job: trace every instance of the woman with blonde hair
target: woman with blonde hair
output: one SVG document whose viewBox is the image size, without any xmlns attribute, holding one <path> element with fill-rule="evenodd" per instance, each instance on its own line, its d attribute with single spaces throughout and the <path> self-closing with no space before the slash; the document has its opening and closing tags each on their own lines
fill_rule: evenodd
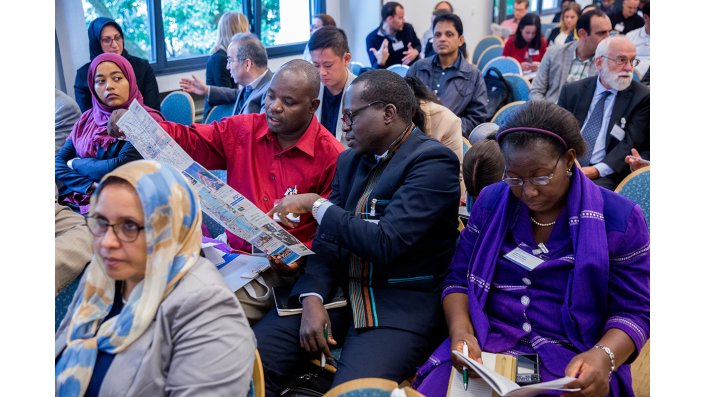
<svg viewBox="0 0 705 397">
<path fill-rule="evenodd" d="M 563 4 L 559 25 L 551 30 L 548 39 L 548 45 L 551 46 L 555 44 L 562 44 L 577 40 L 576 24 L 581 14 L 581 7 L 578 3 L 570 1 Z"/>
</svg>

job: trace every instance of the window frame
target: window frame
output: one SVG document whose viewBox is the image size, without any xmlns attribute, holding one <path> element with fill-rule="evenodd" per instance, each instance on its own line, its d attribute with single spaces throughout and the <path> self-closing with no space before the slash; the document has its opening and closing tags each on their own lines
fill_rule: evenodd
<svg viewBox="0 0 705 397">
<path fill-rule="evenodd" d="M 181 59 L 168 60 L 165 41 L 164 26 L 162 12 L 162 0 L 146 0 L 150 27 L 152 57 L 155 61 L 149 63 L 157 76 L 189 71 L 200 69 L 205 67 L 209 54 Z M 244 0 L 242 12 L 249 20 L 252 33 L 259 37 L 262 29 L 260 21 L 262 6 L 262 0 Z M 269 59 L 299 54 L 303 54 L 307 42 L 301 42 L 291 44 L 266 47 Z M 310 0 L 311 16 L 320 13 L 325 13 L 326 7 L 326 0 Z"/>
</svg>

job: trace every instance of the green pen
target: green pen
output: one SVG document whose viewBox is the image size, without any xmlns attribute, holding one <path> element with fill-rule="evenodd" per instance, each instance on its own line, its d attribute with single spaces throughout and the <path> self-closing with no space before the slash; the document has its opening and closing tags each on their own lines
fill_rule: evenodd
<svg viewBox="0 0 705 397">
<path fill-rule="evenodd" d="M 326 362 L 326 358 L 325 353 L 323 350 L 321 353 L 321 368 L 325 368 Z M 328 323 L 324 324 L 324 329 L 323 331 L 326 342 L 327 344 L 328 334 Z"/>
<path fill-rule="evenodd" d="M 467 391 L 468 385 L 468 369 L 465 367 L 463 367 L 463 382 L 464 390 Z M 464 356 L 468 357 L 468 348 L 467 343 L 468 342 L 464 341 L 463 342 L 462 352 Z"/>
</svg>

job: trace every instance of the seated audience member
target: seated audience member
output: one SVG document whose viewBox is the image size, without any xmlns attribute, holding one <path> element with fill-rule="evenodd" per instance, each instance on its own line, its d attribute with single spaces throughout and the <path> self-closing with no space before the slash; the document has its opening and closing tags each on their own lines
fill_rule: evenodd
<svg viewBox="0 0 705 397">
<path fill-rule="evenodd" d="M 64 144 L 75 123 L 81 117 L 81 112 L 77 103 L 69 96 L 63 92 L 55 88 L 55 155 L 59 151 Z"/>
<path fill-rule="evenodd" d="M 561 17 L 563 8 L 564 8 L 567 3 L 572 2 L 574 1 L 572 0 L 561 0 L 560 9 L 561 11 L 558 11 L 554 16 L 551 22 L 553 23 L 557 23 L 561 21 Z"/>
<path fill-rule="evenodd" d="M 434 21 L 434 48 L 437 55 L 419 61 L 410 68 L 407 75 L 418 79 L 437 95 L 443 105 L 450 109 L 455 114 L 461 118 L 463 135 L 466 136 L 477 125 L 485 121 L 489 115 L 487 107 L 488 100 L 485 84 L 480 71 L 474 66 L 469 64 L 463 55 L 457 50 L 464 42 L 462 21 L 456 14 L 445 14 L 437 17 Z"/>
<path fill-rule="evenodd" d="M 159 111 L 160 105 L 159 90 L 155 74 L 147 60 L 129 54 L 124 47 L 124 35 L 122 29 L 114 20 L 104 17 L 97 17 L 88 27 L 89 48 L 91 62 L 100 54 L 111 53 L 123 56 L 130 64 L 134 72 L 136 85 L 144 100 L 144 104 Z M 74 83 L 75 98 L 82 112 L 86 112 L 93 106 L 91 90 L 89 88 L 93 83 L 87 80 L 90 61 L 78 69 L 76 75 Z"/>
<path fill-rule="evenodd" d="M 549 381 L 567 376 L 578 378 L 565 386 L 582 389 L 576 396 L 633 396 L 629 366 L 649 337 L 649 232 L 641 209 L 628 199 L 597 186 L 585 176 L 574 161 L 587 150 L 577 122 L 570 113 L 547 101 L 530 101 L 504 126 L 497 138 L 506 163 L 504 182 L 493 184 L 483 190 L 474 204 L 468 224 L 461 234 L 449 273 L 443 284 L 443 305 L 450 335 L 418 370 L 415 386 L 427 397 L 445 396 L 452 367 L 460 369 L 463 365 L 450 354 L 467 343 L 470 358 L 480 361 L 481 351 L 508 354 L 538 354 L 540 381 Z M 508 259 L 508 253 L 515 252 L 533 261 Z"/>
<path fill-rule="evenodd" d="M 450 2 L 446 1 L 439 1 L 434 7 L 431 18 L 431 26 L 424 32 L 420 41 L 423 49 L 427 45 L 425 44 L 431 43 L 433 35 L 433 22 L 436 15 L 447 12 L 448 13 L 454 13 L 454 9 Z M 424 54 L 422 51 L 422 55 Z"/>
<path fill-rule="evenodd" d="M 329 15 L 325 14 L 317 14 L 312 18 L 312 22 L 310 28 L 310 34 L 312 35 L 318 30 L 325 26 L 331 26 L 335 27 L 337 26 L 334 18 Z M 311 58 L 310 51 L 308 45 L 304 49 L 303 59 L 304 59 L 310 62 Z"/>
<path fill-rule="evenodd" d="M 529 0 L 514 0 L 514 6 L 513 16 L 507 19 L 500 24 L 500 26 L 509 28 L 512 32 L 516 32 L 519 23 L 523 17 L 527 14 L 529 5 Z"/>
<path fill-rule="evenodd" d="M 598 4 L 600 10 L 609 15 L 614 11 L 614 8 L 615 0 L 599 0 L 595 2 Z"/>
<path fill-rule="evenodd" d="M 264 98 L 273 75 L 267 65 L 268 61 L 266 50 L 257 36 L 251 33 L 237 33 L 232 38 L 227 50 L 230 73 L 235 83 L 241 85 L 242 89 L 206 85 L 193 74 L 191 79 L 181 79 L 179 84 L 182 89 L 187 92 L 206 96 L 206 102 L 211 106 L 234 103 L 234 115 L 260 113 L 264 111 Z"/>
<path fill-rule="evenodd" d="M 502 180 L 504 173 L 505 166 L 503 157 L 498 144 L 494 135 L 471 146 L 464 156 L 462 164 L 462 174 L 468 197 L 467 203 L 467 207 L 469 211 L 481 192 L 485 187 Z"/>
<path fill-rule="evenodd" d="M 217 41 L 206 63 L 206 84 L 210 86 L 216 86 L 234 89 L 238 88 L 234 80 L 229 71 L 226 52 L 233 36 L 238 33 L 245 32 L 249 32 L 249 23 L 246 17 L 240 12 L 226 12 L 221 17 L 218 23 Z M 203 114 L 205 119 L 212 107 L 205 100 Z"/>
<path fill-rule="evenodd" d="M 56 333 L 55 346 L 56 364 L 55 368 L 56 396 L 132 395 L 152 396 L 181 394 L 194 395 L 246 395 L 252 376 L 255 353 L 255 341 L 239 303 L 213 264 L 199 255 L 201 247 L 201 212 L 197 194 L 179 171 L 168 165 L 142 160 L 125 165 L 106 175 L 96 192 L 87 225 L 93 236 L 94 257 L 82 278 L 66 316 Z"/>
<path fill-rule="evenodd" d="M 91 243 L 91 236 L 86 226 L 86 222 L 84 217 L 72 211 L 69 207 L 59 204 L 55 197 L 55 294 L 57 294 L 72 282 L 75 278 L 79 276 L 91 259 L 93 254 Z"/>
<path fill-rule="evenodd" d="M 340 155 L 330 202 L 312 194 L 288 196 L 269 213 L 313 214 L 319 224 L 314 244 L 315 255 L 309 258 L 305 271 L 292 290 L 290 299 L 303 302 L 302 316 L 279 317 L 273 309 L 254 328 L 265 372 L 268 396 L 277 395 L 283 377 L 297 367 L 300 360 L 308 354 L 318 357 L 323 353 L 330 358 L 329 344 L 343 347 L 333 384 L 364 377 L 381 377 L 399 382 L 412 375 L 432 347 L 442 321 L 439 286 L 455 247 L 458 222 L 458 159 L 449 149 L 414 127 L 412 120 L 416 105 L 414 95 L 401 77 L 387 70 L 373 70 L 360 75 L 351 85 L 345 99 L 344 124 L 351 149 Z M 326 311 L 322 305 L 339 286 L 343 288 L 349 303 L 347 307 Z"/>
<path fill-rule="evenodd" d="M 650 86 L 650 67 L 649 67 L 644 75 L 641 80 L 642 83 L 647 86 Z"/>
<path fill-rule="evenodd" d="M 644 19 L 637 14 L 639 4 L 639 0 L 623 0 L 610 15 L 611 22 L 614 30 L 625 35 L 633 30 L 635 30 L 644 26 Z"/>
<path fill-rule="evenodd" d="M 88 211 L 90 197 L 97 184 L 105 174 L 128 162 L 143 158 L 131 143 L 110 136 L 107 129 L 111 112 L 117 109 L 127 109 L 134 100 L 139 101 L 156 121 L 164 120 L 160 113 L 144 104 L 142 95 L 137 87 L 136 80 L 131 64 L 124 57 L 111 53 L 99 54 L 91 63 L 87 75 L 93 104 L 91 108 L 82 114 L 60 151 L 55 156 L 55 179 L 59 187 L 59 203 L 67 205 L 83 214 Z"/>
<path fill-rule="evenodd" d="M 366 38 L 366 45 L 372 69 L 386 68 L 393 65 L 398 64 L 410 65 L 419 59 L 419 55 L 422 50 L 421 44 L 411 24 L 405 23 L 404 16 L 404 8 L 400 3 L 392 1 L 382 5 L 381 12 L 381 16 L 382 20 L 378 28 L 369 33 Z"/>
<path fill-rule="evenodd" d="M 319 95 L 320 105 L 316 111 L 316 116 L 327 130 L 331 132 L 344 146 L 348 146 L 341 124 L 343 98 L 347 88 L 356 77 L 348 68 L 351 59 L 351 55 L 345 31 L 334 26 L 325 26 L 312 34 L 307 46 L 310 50 L 313 65 L 318 70 L 321 80 L 321 86 Z"/>
<path fill-rule="evenodd" d="M 524 72 L 535 72 L 546 51 L 547 46 L 546 41 L 542 34 L 540 17 L 535 14 L 531 13 L 524 16 L 519 23 L 516 32 L 507 39 L 502 54 L 504 56 L 512 57 L 520 63 Z"/>
<path fill-rule="evenodd" d="M 633 80 L 634 67 L 639 63 L 634 45 L 624 36 L 609 37 L 599 44 L 596 51 L 596 64 L 599 75 L 569 84 L 562 88 L 558 104 L 573 113 L 582 127 L 581 132 L 588 146 L 585 155 L 578 158 L 584 174 L 601 186 L 613 190 L 628 173 L 624 159 L 632 147 L 642 151 L 649 149 L 650 133 L 650 90 L 639 82 Z"/>
<path fill-rule="evenodd" d="M 576 26 L 576 30 L 579 40 L 563 45 L 557 45 L 549 48 L 539 66 L 538 72 L 532 82 L 530 93 L 530 100 L 547 100 L 555 103 L 558 99 L 560 91 L 564 84 L 580 80 L 595 75 L 597 71 L 594 61 L 595 50 L 600 41 L 608 37 L 611 26 L 609 19 L 605 14 L 598 10 L 594 10 L 581 13 Z"/>
<path fill-rule="evenodd" d="M 640 61 L 636 69 L 643 80 L 643 78 L 648 70 L 650 65 L 650 2 L 646 2 L 642 10 L 644 22 L 644 26 L 638 29 L 632 31 L 626 34 L 626 37 L 630 39 L 636 48 L 637 52 L 637 57 Z"/>
<path fill-rule="evenodd" d="M 552 29 L 547 40 L 549 47 L 553 45 L 569 43 L 577 39 L 577 34 L 575 30 L 581 11 L 580 5 L 574 2 L 570 1 L 565 3 L 564 3 L 561 15 L 559 26 Z"/>
<path fill-rule="evenodd" d="M 629 165 L 630 171 L 633 172 L 637 170 L 645 167 L 650 166 L 650 161 L 642 158 L 636 149 L 632 148 L 631 151 L 631 155 L 627 155 L 625 158 L 625 162 Z"/>
<path fill-rule="evenodd" d="M 414 119 L 415 124 L 427 135 L 437 140 L 447 147 L 455 153 L 462 167 L 463 150 L 462 131 L 462 123 L 459 117 L 454 114 L 451 110 L 441 104 L 437 96 L 432 92 L 417 78 L 410 76 L 406 76 L 405 80 L 414 93 L 418 103 L 420 111 Z M 463 183 L 463 175 L 460 171 L 460 202 L 465 203 L 465 187 Z"/>
<path fill-rule="evenodd" d="M 227 169 L 227 184 L 243 195 L 261 210 L 266 212 L 272 209 L 276 201 L 293 191 L 299 194 L 312 193 L 325 197 L 330 195 L 338 154 L 343 151 L 342 145 L 319 122 L 315 115 L 319 102 L 320 78 L 317 71 L 310 63 L 300 59 L 287 62 L 275 74 L 267 91 L 264 113 L 232 116 L 210 124 L 196 124 L 188 126 L 170 122 L 161 122 L 161 126 L 193 159 L 207 169 Z M 268 291 L 259 281 L 270 287 L 293 283 L 298 272 L 299 263 L 287 265 L 271 260 L 272 268 L 261 274 L 262 280 L 256 280 L 248 284 L 255 291 L 252 296 L 244 287 L 236 292 L 249 321 L 253 323 L 259 320 L 273 304 L 273 298 L 261 299 Z M 296 225 L 285 224 L 285 229 L 310 249 L 317 225 L 312 216 L 304 214 Z M 249 243 L 226 230 L 228 244 L 233 249 L 250 252 L 252 248 Z M 115 123 L 122 115 L 118 113 L 114 115 Z M 303 264 L 305 257 L 298 261 Z"/>
</svg>

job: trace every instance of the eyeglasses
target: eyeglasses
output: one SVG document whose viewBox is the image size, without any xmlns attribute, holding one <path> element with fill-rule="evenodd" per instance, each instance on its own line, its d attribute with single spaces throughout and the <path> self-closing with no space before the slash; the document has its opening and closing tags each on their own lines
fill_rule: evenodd
<svg viewBox="0 0 705 397">
<path fill-rule="evenodd" d="M 349 110 L 344 111 L 342 117 L 343 123 L 347 126 L 352 126 L 354 117 L 362 111 L 373 105 L 378 104 L 384 104 L 384 101 L 377 100 L 367 104 L 358 109 L 353 111 Z"/>
<path fill-rule="evenodd" d="M 128 243 L 133 242 L 137 239 L 141 230 L 145 229 L 145 227 L 141 226 L 134 222 L 128 220 L 123 222 L 112 224 L 108 223 L 107 220 L 101 217 L 94 216 L 86 217 L 86 223 L 89 230 L 95 237 L 102 237 L 106 235 L 109 227 L 112 227 L 114 233 L 120 241 Z"/>
<path fill-rule="evenodd" d="M 630 60 L 626 57 L 622 56 L 615 58 L 617 59 L 610 58 L 606 56 L 601 56 L 616 63 L 618 66 L 622 67 L 626 65 L 628 63 L 630 63 L 632 67 L 635 67 L 639 65 L 640 61 L 639 59 L 635 58 Z"/>
<path fill-rule="evenodd" d="M 533 186 L 545 186 L 549 184 L 551 179 L 555 175 L 553 171 L 550 175 L 546 176 L 542 176 L 527 178 L 516 178 L 506 177 L 502 180 L 508 185 L 512 187 L 520 187 L 524 185 L 526 181 L 530 182 Z M 558 164 L 560 160 L 561 156 L 559 156 L 553 168 L 554 171 Z"/>
<path fill-rule="evenodd" d="M 101 42 L 102 44 L 107 46 L 111 45 L 113 41 L 117 42 L 121 42 L 123 39 L 123 37 L 119 34 L 112 38 L 110 37 L 105 37 L 101 38 Z"/>
</svg>

